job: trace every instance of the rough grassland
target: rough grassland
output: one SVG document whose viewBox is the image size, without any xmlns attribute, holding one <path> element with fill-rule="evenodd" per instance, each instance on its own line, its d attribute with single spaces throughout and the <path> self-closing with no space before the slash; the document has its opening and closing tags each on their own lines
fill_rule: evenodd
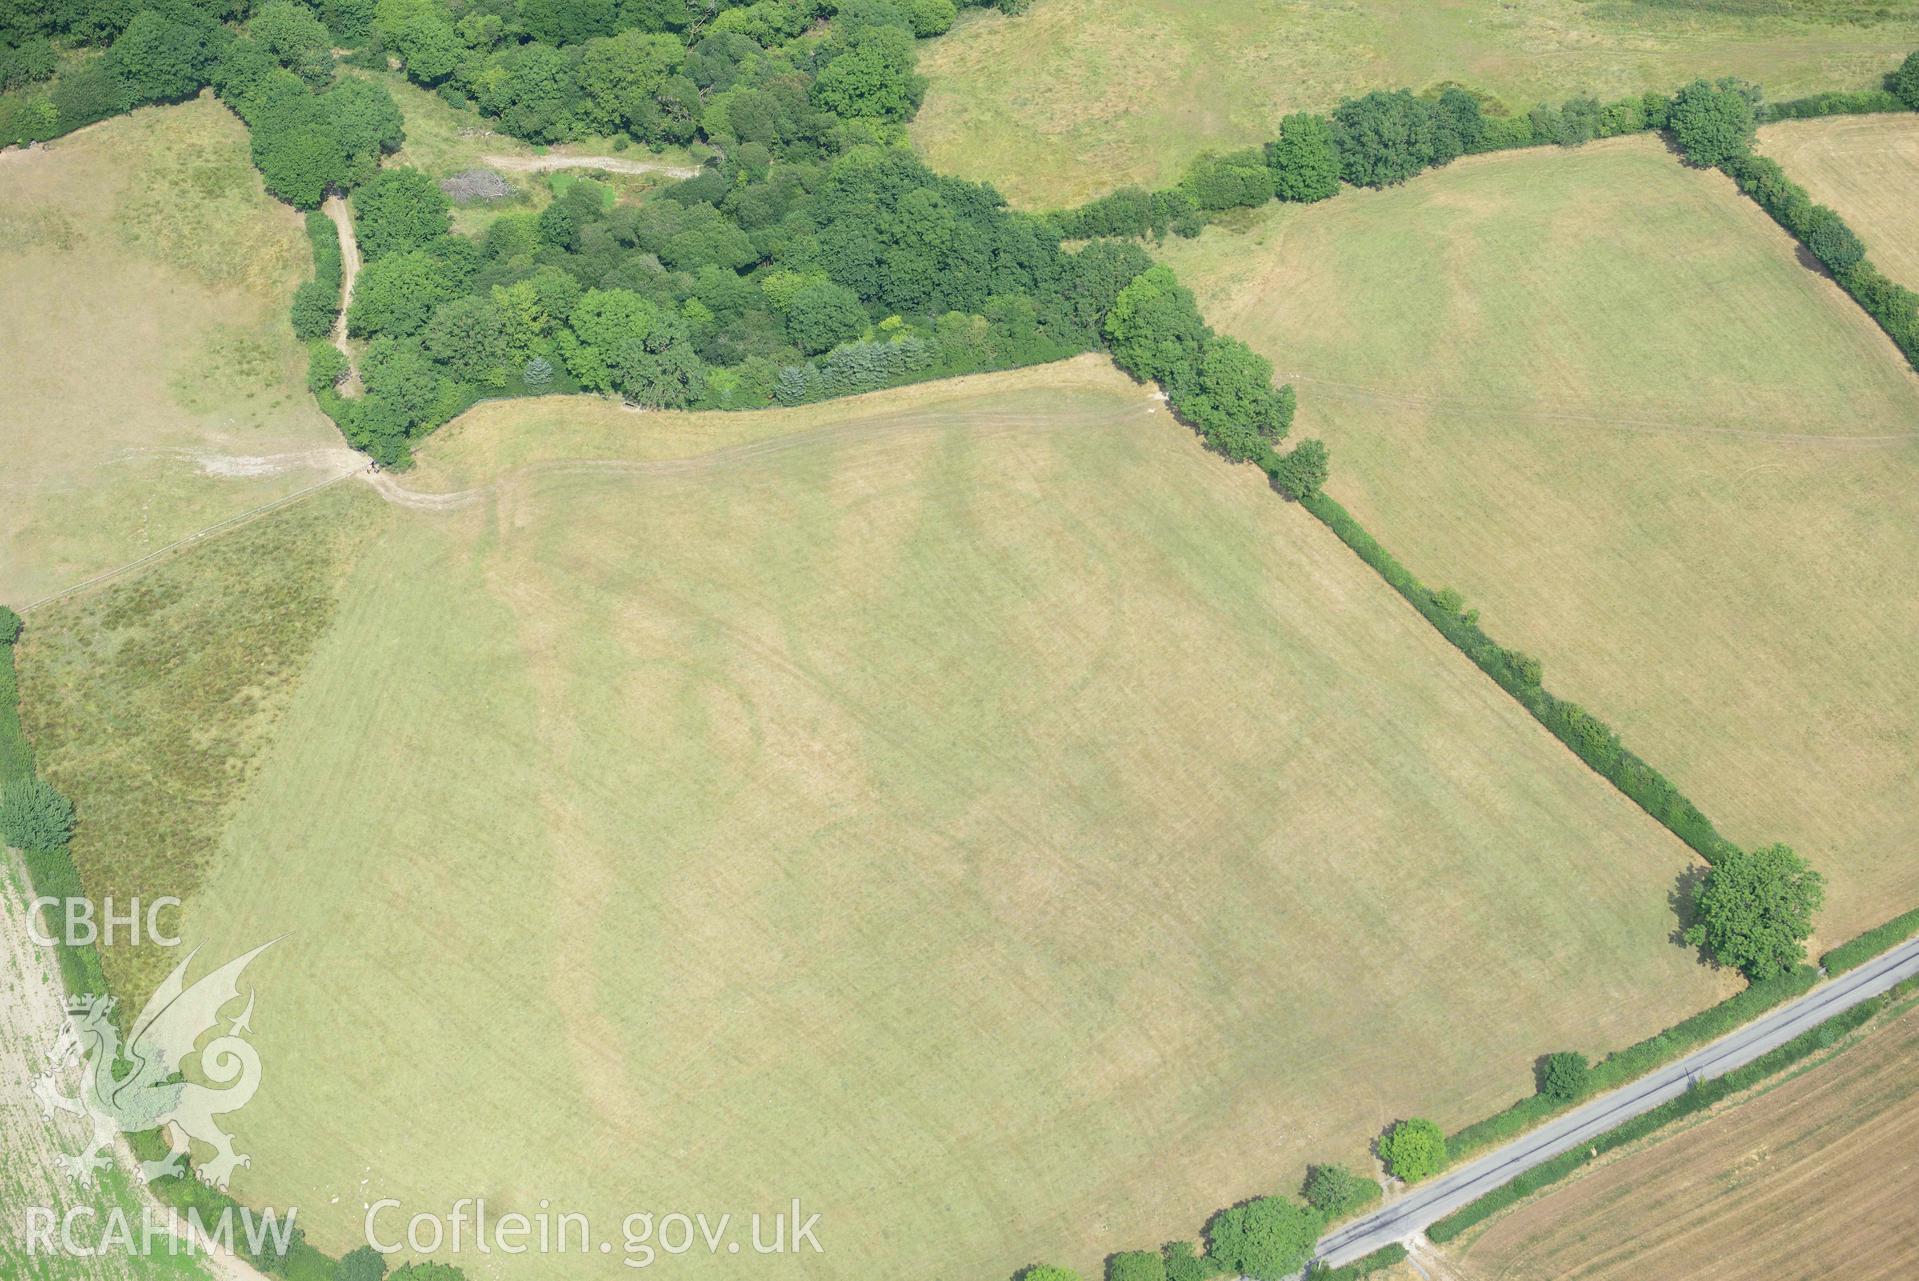
<svg viewBox="0 0 1919 1281">
<path fill-rule="evenodd" d="M 1516 1281 L 1620 1281 L 1655 1276 L 1721 1281 L 1752 1277 L 1906 1278 L 1919 1272 L 1919 1085 L 1913 1064 L 1919 1052 L 1919 1011 L 1908 1011 L 1839 1055 L 1737 1106 L 1580 1177 L 1494 1221 L 1464 1254 L 1461 1276 Z"/>
<path fill-rule="evenodd" d="M 1793 243 L 1720 175 L 1684 170 L 1649 139 L 1623 139 L 1574 152 L 1536 151 L 1465 162 L 1399 189 L 1275 211 L 1244 229 L 1165 247 L 1213 323 L 1265 350 L 1302 391 L 1298 434 L 1324 436 L 1333 451 L 1332 492 L 1427 583 L 1460 588 L 1496 638 L 1543 658 L 1549 686 L 1598 712 L 1738 842 L 1789 841 L 1829 874 L 1820 938 L 1833 943 L 1919 902 L 1919 651 L 1919 601 L 1908 580 L 1919 551 L 1919 384 L 1874 324 L 1830 282 L 1798 262 Z"/>
<path fill-rule="evenodd" d="M 1835 207 L 1865 242 L 1873 262 L 1890 277 L 1910 287 L 1919 288 L 1919 113 L 1783 122 L 1761 130 L 1759 151 L 1775 160 L 1818 201 Z"/>
<path fill-rule="evenodd" d="M 354 557 L 386 515 L 381 503 L 356 482 L 313 495 L 267 519 L 256 520 L 101 591 L 70 597 L 35 611 L 18 651 L 23 721 L 42 773 L 69 794 L 88 797 L 71 849 L 89 894 L 125 902 L 134 897 L 189 896 L 200 883 L 231 804 L 241 795 L 285 703 L 334 612 L 338 589 Z M 126 1004 L 137 1005 L 178 959 L 162 950 L 114 948 L 102 953 L 112 989 Z"/>
<path fill-rule="evenodd" d="M 7 373 L 0 409 L 0 600 L 24 604 L 351 465 L 351 456 L 304 388 L 304 358 L 285 315 L 295 285 L 312 268 L 298 216 L 266 195 L 249 160 L 245 127 L 211 98 L 107 121 L 44 148 L 0 154 L 0 271 L 7 301 L 0 309 L 0 365 Z"/>
<path fill-rule="evenodd" d="M 1075 203 L 1129 182 L 1156 185 L 1174 181 L 1198 150 L 1263 144 L 1287 110 L 1329 110 L 1340 98 L 1376 88 L 1424 88 L 1454 80 L 1491 93 L 1518 111 L 1584 91 L 1611 98 L 1652 89 L 1668 91 L 1696 75 L 1738 74 L 1761 81 L 1775 99 L 1823 89 L 1873 88 L 1919 40 L 1919 13 L 1860 3 L 1795 0 L 1705 5 L 1473 0 L 1346 0 L 1037 0 L 1025 15 L 978 14 L 922 49 L 921 67 L 932 85 L 913 132 L 936 169 L 997 184 L 1015 203 L 1048 206 Z"/>
<path fill-rule="evenodd" d="M 585 421 L 537 451 L 510 440 L 527 422 L 552 424 L 562 402 L 493 407 L 431 442 L 415 486 L 458 494 L 438 510 L 394 507 L 390 532 L 367 545 L 188 912 L 188 931 L 217 955 L 293 930 L 259 965 L 263 1093 L 235 1121 L 254 1162 L 235 1185 L 254 1202 L 297 1205 L 316 1244 L 353 1245 L 366 1201 L 392 1195 L 413 1211 L 484 1193 L 495 1208 L 590 1210 L 604 1233 L 630 1210 L 772 1211 L 796 1196 L 823 1216 L 824 1257 L 762 1261 L 766 1277 L 1001 1276 L 1042 1255 L 1095 1271 L 1105 1250 L 1190 1232 L 1221 1203 L 1297 1181 L 1308 1158 L 1360 1161 L 1373 1132 L 1415 1109 L 1456 1125 L 1524 1093 L 1541 1050 L 1623 1045 L 1723 996 L 1729 987 L 1671 944 L 1666 892 L 1690 864 L 1685 850 L 1565 753 L 1306 515 L 1203 451 L 1144 391 L 1092 359 L 800 411 L 714 419 L 581 408 Z M 623 1276 L 614 1261 L 558 1256 L 489 1275 Z M 86 639 L 73 629 L 27 654 L 29 668 Z M 675 1270 L 709 1277 L 729 1264 L 692 1256 Z M 115 782 L 75 787 L 84 812 Z"/>
</svg>

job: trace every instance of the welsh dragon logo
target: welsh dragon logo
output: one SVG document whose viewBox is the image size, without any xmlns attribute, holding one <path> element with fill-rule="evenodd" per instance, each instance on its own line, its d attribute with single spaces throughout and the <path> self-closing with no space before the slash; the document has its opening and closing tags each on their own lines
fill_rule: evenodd
<svg viewBox="0 0 1919 1281">
<path fill-rule="evenodd" d="M 255 997 L 249 989 L 244 1009 L 204 1047 L 197 1048 L 202 1037 L 220 1024 L 220 1011 L 240 996 L 239 976 L 270 942 L 243 955 L 187 986 L 184 975 L 197 950 L 190 952 L 161 983 L 132 1024 L 123 1045 L 114 1016 L 115 999 L 100 994 L 69 999 L 66 1028 L 48 1056 L 50 1065 L 33 1087 L 47 1117 L 57 1111 L 91 1120 L 90 1141 L 79 1155 L 62 1157 L 63 1167 L 83 1185 L 113 1162 L 108 1154 L 117 1135 L 165 1127 L 170 1149 L 166 1157 L 139 1165 L 143 1182 L 182 1173 L 193 1139 L 214 1149 L 214 1157 L 196 1167 L 201 1180 L 224 1191 L 236 1167 L 249 1164 L 214 1118 L 242 1107 L 256 1092 L 262 1075 L 257 1052 L 247 1040 Z M 73 1098 L 60 1093 L 59 1080 L 79 1066 L 79 1087 Z M 197 1052 L 199 1075 L 212 1085 L 183 1079 L 179 1071 Z"/>
</svg>

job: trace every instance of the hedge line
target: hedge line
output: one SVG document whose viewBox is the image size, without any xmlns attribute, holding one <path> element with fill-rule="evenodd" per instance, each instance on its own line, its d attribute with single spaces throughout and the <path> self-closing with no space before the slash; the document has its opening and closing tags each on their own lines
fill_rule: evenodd
<svg viewBox="0 0 1919 1281">
<path fill-rule="evenodd" d="M 19 719 L 17 686 L 12 644 L 10 640 L 0 644 L 0 784 L 31 777 L 33 772 L 33 758 Z M 0 625 L 15 617 L 10 610 L 0 607 Z"/>
<path fill-rule="evenodd" d="M 1398 1243 L 1392 1243 L 1353 1262 L 1334 1269 L 1313 1268 L 1307 1275 L 1313 1281 L 1355 1281 L 1391 1267 L 1406 1259 L 1408 1255 L 1406 1248 Z"/>
<path fill-rule="evenodd" d="M 10 638 L 0 645 L 0 785 L 34 778 L 35 772 L 32 754 L 19 718 L 14 644 Z M 33 897 L 82 898 L 81 881 L 66 845 L 51 849 L 30 849 L 22 851 Z M 105 992 L 106 986 L 97 951 L 92 946 L 75 947 L 61 941 L 55 947 L 56 962 L 69 993 Z M 0 609 L 0 622 L 16 618 L 9 610 Z"/>
<path fill-rule="evenodd" d="M 1909 992 L 1914 985 L 1909 982 L 1836 1015 L 1793 1040 L 1746 1065 L 1699 1084 L 1678 1097 L 1528 1171 L 1428 1227 L 1425 1234 L 1435 1242 L 1444 1244 L 1501 1210 L 1562 1179 L 1602 1154 L 1644 1137 L 1681 1118 L 1698 1113 L 1837 1043 L 1839 1039 Z"/>
<path fill-rule="evenodd" d="M 289 1281 L 335 1281 L 337 1262 L 306 1242 L 303 1229 L 298 1228 L 296 1218 L 286 1258 L 258 1257 L 245 1250 L 241 1214 L 251 1210 L 229 1195 L 202 1182 L 191 1172 L 193 1163 L 189 1155 L 185 1174 L 157 1179 L 149 1185 L 158 1199 L 185 1215 L 188 1210 L 198 1210 L 202 1223 L 215 1223 L 224 1212 L 233 1214 L 236 1251 L 263 1274 L 283 1276 Z M 135 1158 L 144 1162 L 166 1158 L 170 1147 L 162 1129 L 130 1133 L 128 1142 Z"/>
<path fill-rule="evenodd" d="M 1521 1133 L 1595 1095 L 1605 1093 L 1727 1033 L 1811 989 L 1819 976 L 1813 967 L 1801 966 L 1769 980 L 1756 982 L 1731 997 L 1625 1049 L 1613 1053 L 1592 1067 L 1586 1090 L 1577 1099 L 1561 1104 L 1538 1094 L 1520 1100 L 1507 1109 L 1469 1125 L 1447 1138 L 1448 1155 L 1456 1162 Z"/>
<path fill-rule="evenodd" d="M 1676 96 L 1653 91 L 1605 102 L 1587 94 L 1509 114 L 1500 104 L 1455 84 L 1436 92 L 1378 91 L 1343 100 L 1328 114 L 1298 113 L 1282 119 L 1279 138 L 1260 148 L 1196 156 L 1176 187 L 1155 191 L 1129 186 L 1052 216 L 1068 238 L 1196 236 L 1213 215 L 1230 209 L 1259 207 L 1270 200 L 1311 201 L 1333 197 L 1341 183 L 1373 187 L 1393 185 L 1462 156 L 1542 146 L 1578 147 L 1590 141 L 1669 128 Z M 1919 85 L 1919 65 L 1910 60 L 1882 89 L 1821 93 L 1750 109 L 1755 122 L 1919 109 L 1919 88 L 1900 90 L 1907 77 Z"/>
<path fill-rule="evenodd" d="M 1802 98 L 1761 105 L 1756 113 L 1761 124 L 1785 120 L 1852 114 L 1872 114 L 1907 111 L 1906 105 L 1892 92 L 1882 89 L 1870 91 L 1821 93 Z"/>
<path fill-rule="evenodd" d="M 1838 975 L 1919 934 L 1919 909 L 1915 909 L 1890 920 L 1825 953 L 1821 958 L 1821 964 L 1829 976 Z"/>
<path fill-rule="evenodd" d="M 314 277 L 298 286 L 291 307 L 291 321 L 296 337 L 308 341 L 325 337 L 333 330 L 339 314 L 344 275 L 343 258 L 335 225 L 326 215 L 316 210 L 308 210 L 305 215 L 305 226 L 314 261 Z"/>
<path fill-rule="evenodd" d="M 1588 765 L 1709 862 L 1716 862 L 1735 849 L 1689 799 L 1658 771 L 1623 746 L 1614 730 L 1577 704 L 1559 699 L 1542 687 L 1542 663 L 1526 654 L 1497 645 L 1478 625 L 1475 612 L 1465 610 L 1456 593 L 1429 590 L 1373 538 L 1337 501 L 1322 492 L 1305 496 L 1301 502 L 1451 641 Z"/>
<path fill-rule="evenodd" d="M 1805 189 L 1788 178 L 1777 161 L 1746 153 L 1723 166 L 1738 186 L 1829 269 L 1835 279 L 1869 313 L 1906 356 L 1915 369 L 1919 369 L 1919 293 L 1884 277 L 1868 260 L 1864 243 L 1834 210 L 1813 201 Z"/>
</svg>

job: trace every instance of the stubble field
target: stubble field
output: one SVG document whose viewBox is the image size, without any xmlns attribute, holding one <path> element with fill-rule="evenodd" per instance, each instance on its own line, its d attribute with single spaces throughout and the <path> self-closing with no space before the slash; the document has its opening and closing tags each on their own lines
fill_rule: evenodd
<svg viewBox="0 0 1919 1281">
<path fill-rule="evenodd" d="M 1599 713 L 1738 842 L 1788 841 L 1829 877 L 1819 937 L 1833 943 L 1919 902 L 1919 714 L 1919 601 L 1905 584 L 1919 550 L 1919 383 L 1877 327 L 1830 281 L 1800 263 L 1794 243 L 1720 175 L 1683 169 L 1651 139 L 1467 160 L 1384 193 L 1345 193 L 1321 206 L 1281 207 L 1162 250 L 1215 324 L 1269 354 L 1302 393 L 1297 435 L 1324 437 L 1333 452 L 1331 492 L 1429 585 L 1459 588 L 1495 638 L 1542 658 L 1549 687 Z"/>
<path fill-rule="evenodd" d="M 364 1203 L 384 1196 L 440 1213 L 457 1197 L 585 1210 L 609 1233 L 628 1211 L 817 1209 L 826 1254 L 767 1262 L 766 1276 L 1000 1275 L 1045 1256 L 1094 1272 L 1105 1251 L 1191 1233 L 1219 1205 L 1296 1182 L 1309 1159 L 1361 1162 L 1371 1134 L 1414 1110 L 1459 1124 L 1527 1092 L 1535 1054 L 1623 1045 L 1723 996 L 1728 986 L 1671 943 L 1667 891 L 1691 865 L 1687 852 L 1552 741 L 1309 517 L 1203 451 L 1143 390 L 1094 359 L 784 413 L 695 418 L 560 400 L 489 406 L 432 441 L 408 492 L 328 491 L 362 535 L 313 582 L 327 626 L 272 709 L 244 787 L 221 805 L 186 925 L 217 956 L 290 931 L 257 965 L 264 1088 L 239 1123 L 247 1200 L 298 1205 L 314 1242 L 336 1250 L 358 1243 Z M 141 651 L 189 583 L 142 603 L 143 578 L 37 613 L 21 658 L 29 729 L 58 725 L 101 703 L 85 650 Z M 106 806 L 189 705 L 214 733 L 227 724 L 190 681 L 159 674 L 111 764 L 50 738 L 41 767 L 89 812 Z M 216 650 L 249 625 L 265 586 L 232 580 L 188 630 Z M 462 1261 L 479 1277 L 625 1275 L 614 1257 Z M 76 845 L 87 873 L 118 865 L 123 885 L 167 883 L 138 846 Z M 728 1262 L 694 1255 L 676 1270 L 717 1276 Z M 154 572 L 188 576 L 205 548 Z"/>
<path fill-rule="evenodd" d="M 1693 1127 L 1660 1138 L 1495 1220 L 1463 1253 L 1460 1271 L 1468 1281 L 1628 1281 L 1649 1276 L 1681 1276 L 1716 1281 L 1753 1277 L 1843 1276 L 1864 1281 L 1909 1277 L 1919 1268 L 1919 1078 L 1912 1066 L 1919 1049 L 1919 1011 L 1907 1011 L 1838 1055 Z"/>
</svg>

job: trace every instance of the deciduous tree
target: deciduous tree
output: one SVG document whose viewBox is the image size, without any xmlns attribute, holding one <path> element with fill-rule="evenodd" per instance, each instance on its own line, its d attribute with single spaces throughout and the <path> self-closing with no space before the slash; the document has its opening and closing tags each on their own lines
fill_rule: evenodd
<svg viewBox="0 0 1919 1281">
<path fill-rule="evenodd" d="M 450 202 L 437 183 L 419 170 L 403 167 L 386 169 L 352 194 L 355 235 L 364 256 L 370 262 L 391 254 L 423 247 L 449 231 L 451 225 Z"/>
<path fill-rule="evenodd" d="M 1275 194 L 1282 200 L 1304 202 L 1323 200 L 1338 193 L 1340 174 L 1340 161 L 1330 121 L 1320 115 L 1296 113 L 1282 118 L 1278 139 L 1267 146 L 1267 162 L 1274 172 Z"/>
<path fill-rule="evenodd" d="M 1775 844 L 1751 852 L 1731 851 L 1721 856 L 1695 891 L 1695 922 L 1685 931 L 1688 944 L 1706 949 L 1721 965 L 1739 969 L 1756 982 L 1771 978 L 1804 960 L 1804 943 L 1812 932 L 1812 917 L 1824 902 L 1823 878 L 1787 845 Z"/>
<path fill-rule="evenodd" d="M 1723 165 L 1748 153 L 1757 134 L 1752 88 L 1736 80 L 1724 79 L 1715 83 L 1699 79 L 1679 90 L 1668 114 L 1668 129 L 1690 164 L 1708 168 Z"/>
<path fill-rule="evenodd" d="M 1426 1178 L 1443 1168 L 1447 1159 L 1445 1136 L 1436 1123 L 1424 1118 L 1413 1118 L 1397 1122 L 1379 1142 L 1379 1153 L 1394 1177 L 1409 1183 Z"/>
<path fill-rule="evenodd" d="M 1573 1102 L 1585 1093 L 1590 1081 L 1591 1065 L 1584 1054 L 1572 1050 L 1545 1055 L 1539 1062 L 1536 1073 L 1538 1093 L 1551 1101 L 1562 1104 Z"/>
<path fill-rule="evenodd" d="M 1264 1197 L 1217 1213 L 1207 1226 L 1208 1255 L 1241 1276 L 1261 1281 L 1279 1281 L 1296 1271 L 1309 1258 L 1324 1221 L 1314 1210 L 1279 1197 Z"/>
</svg>

